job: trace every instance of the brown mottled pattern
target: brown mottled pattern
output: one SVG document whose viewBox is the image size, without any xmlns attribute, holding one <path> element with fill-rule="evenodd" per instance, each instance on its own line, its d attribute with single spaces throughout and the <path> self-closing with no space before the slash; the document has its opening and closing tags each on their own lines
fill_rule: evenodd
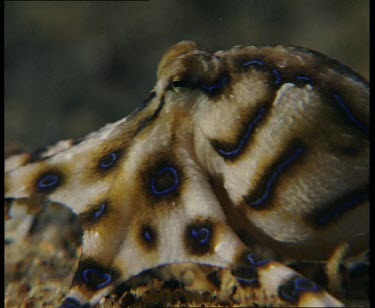
<svg viewBox="0 0 375 308">
<path fill-rule="evenodd" d="M 194 42 L 184 41 L 171 47 L 160 60 L 157 83 L 141 108 L 128 117 L 111 124 L 77 142 L 69 141 L 23 156 L 9 157 L 6 161 L 5 188 L 6 212 L 10 217 L 34 204 L 58 203 L 67 206 L 82 219 L 83 236 L 82 255 L 70 289 L 61 307 L 95 304 L 122 283 L 142 272 L 163 265 L 191 262 L 230 270 L 233 283 L 251 294 L 255 305 L 341 306 L 340 302 L 312 281 L 303 277 L 285 265 L 261 256 L 245 244 L 254 241 L 280 255 L 312 260 L 327 260 L 338 245 L 344 242 L 350 246 L 352 255 L 368 249 L 369 229 L 368 212 L 369 208 L 368 193 L 369 147 L 368 135 L 369 93 L 368 83 L 351 69 L 315 51 L 293 46 L 237 46 L 227 51 L 212 52 Z M 207 280 L 207 288 L 224 288 L 224 284 Z"/>
</svg>

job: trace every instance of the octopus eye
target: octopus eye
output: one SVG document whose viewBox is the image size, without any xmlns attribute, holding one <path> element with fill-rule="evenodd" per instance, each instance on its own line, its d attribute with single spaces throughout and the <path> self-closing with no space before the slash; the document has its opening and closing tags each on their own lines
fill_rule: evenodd
<svg viewBox="0 0 375 308">
<path fill-rule="evenodd" d="M 186 79 L 177 79 L 171 82 L 171 88 L 174 92 L 179 94 L 180 93 L 186 89 L 191 89 L 195 87 L 193 83 L 190 81 Z"/>
</svg>

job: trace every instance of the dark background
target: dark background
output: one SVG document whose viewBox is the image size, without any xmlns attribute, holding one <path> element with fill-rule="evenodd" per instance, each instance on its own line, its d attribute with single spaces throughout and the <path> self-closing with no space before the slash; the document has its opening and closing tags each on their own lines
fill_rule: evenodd
<svg viewBox="0 0 375 308">
<path fill-rule="evenodd" d="M 278 0 L 164 1 L 153 1 L 121 2 L 113 1 L 93 2 L 87 1 L 79 2 L 5 1 L 5 144 L 9 147 L 20 144 L 29 149 L 53 143 L 60 139 L 81 137 L 109 122 L 113 122 L 125 116 L 144 100 L 154 84 L 158 61 L 165 50 L 171 45 L 181 40 L 195 40 L 213 49 L 228 49 L 234 45 L 269 44 L 277 43 L 299 45 L 320 51 L 350 66 L 368 79 L 369 73 L 369 0 Z"/>
</svg>

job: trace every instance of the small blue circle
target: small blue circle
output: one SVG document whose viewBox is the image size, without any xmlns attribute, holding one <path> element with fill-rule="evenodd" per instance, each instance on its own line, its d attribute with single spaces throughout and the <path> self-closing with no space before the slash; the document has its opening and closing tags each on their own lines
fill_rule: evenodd
<svg viewBox="0 0 375 308">
<path fill-rule="evenodd" d="M 111 153 L 105 156 L 100 159 L 100 163 L 99 164 L 101 168 L 106 169 L 107 169 L 113 166 L 118 157 L 116 153 Z"/>
<path fill-rule="evenodd" d="M 38 184 L 38 188 L 43 189 L 41 190 L 48 189 L 55 187 L 58 184 L 59 180 L 58 175 L 48 174 L 43 176 L 39 179 L 37 186 Z"/>
<path fill-rule="evenodd" d="M 151 189 L 154 194 L 159 195 L 163 195 L 168 193 L 174 190 L 178 187 L 179 183 L 179 181 L 178 174 L 176 169 L 172 167 L 165 167 L 157 172 L 151 181 Z M 165 189 L 161 190 L 158 190 L 156 187 L 156 179 L 161 176 L 167 172 L 172 173 L 174 180 L 173 184 Z"/>
<path fill-rule="evenodd" d="M 83 279 L 86 284 L 90 284 L 91 283 L 90 278 L 89 276 L 93 276 L 94 275 L 97 280 L 98 278 L 103 280 L 103 282 L 96 285 L 96 289 L 100 289 L 106 287 L 111 282 L 112 278 L 110 274 L 104 273 L 96 269 L 87 269 L 83 271 Z"/>
<path fill-rule="evenodd" d="M 260 266 L 268 263 L 270 261 L 266 259 L 260 260 L 256 260 L 256 255 L 253 253 L 251 253 L 247 255 L 247 258 L 250 263 L 255 266 Z"/>
<path fill-rule="evenodd" d="M 310 280 L 303 277 L 302 277 L 295 280 L 295 286 L 296 290 L 301 291 L 316 291 L 319 289 L 317 285 L 313 282 Z"/>
<path fill-rule="evenodd" d="M 148 242 L 152 240 L 152 237 L 149 231 L 145 230 L 143 233 L 143 235 L 146 241 L 148 241 Z"/>
<path fill-rule="evenodd" d="M 94 210 L 93 215 L 97 218 L 99 218 L 103 213 L 106 208 L 106 204 L 104 203 L 102 203 L 99 207 Z"/>
<path fill-rule="evenodd" d="M 191 233 L 194 238 L 200 237 L 200 236 L 204 237 L 198 242 L 202 245 L 204 245 L 208 243 L 210 235 L 210 231 L 206 228 L 202 228 L 197 231 L 196 229 L 192 229 Z"/>
</svg>

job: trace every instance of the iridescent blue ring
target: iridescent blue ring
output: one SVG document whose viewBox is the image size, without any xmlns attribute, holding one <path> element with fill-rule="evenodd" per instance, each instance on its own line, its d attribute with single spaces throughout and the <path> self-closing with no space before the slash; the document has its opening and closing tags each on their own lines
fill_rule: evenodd
<svg viewBox="0 0 375 308">
<path fill-rule="evenodd" d="M 318 286 L 313 282 L 310 280 L 303 277 L 296 279 L 294 283 L 295 284 L 296 290 L 301 291 L 315 291 L 319 290 Z M 306 284 L 307 283 L 310 285 L 306 287 L 300 284 Z"/>
<path fill-rule="evenodd" d="M 101 168 L 106 169 L 110 168 L 114 164 L 118 157 L 116 153 L 111 153 L 101 158 L 99 164 Z"/>
<path fill-rule="evenodd" d="M 58 184 L 59 180 L 58 176 L 53 174 L 49 174 L 42 176 L 39 180 L 37 185 L 39 186 L 37 187 L 43 190 L 44 189 L 48 189 L 53 187 Z"/>
<path fill-rule="evenodd" d="M 83 279 L 86 284 L 90 284 L 90 280 L 89 275 L 93 275 L 92 274 L 96 276 L 104 279 L 104 281 L 96 286 L 96 289 L 100 289 L 105 287 L 110 284 L 110 283 L 112 279 L 111 275 L 106 273 L 102 273 L 102 272 L 96 269 L 87 269 L 83 271 Z"/>
<path fill-rule="evenodd" d="M 247 255 L 247 258 L 250 263 L 255 266 L 260 266 L 265 264 L 269 262 L 269 260 L 265 259 L 259 261 L 255 261 L 254 258 L 256 256 L 255 253 L 251 253 Z"/>
<path fill-rule="evenodd" d="M 257 283 L 258 283 L 258 279 L 257 278 L 253 278 L 249 279 L 245 278 L 235 277 L 236 280 L 241 283 L 245 285 L 253 285 Z"/>
<path fill-rule="evenodd" d="M 103 202 L 100 206 L 93 211 L 93 215 L 97 218 L 99 218 L 103 213 L 106 208 L 106 204 L 104 203 Z"/>
<path fill-rule="evenodd" d="M 191 233 L 194 238 L 195 236 L 195 238 L 202 234 L 205 234 L 205 237 L 199 242 L 201 245 L 205 245 L 209 241 L 210 231 L 206 228 L 202 228 L 198 230 L 200 231 L 196 231 L 196 229 L 192 229 Z"/>
<path fill-rule="evenodd" d="M 301 291 L 309 291 L 313 292 L 315 291 L 319 291 L 319 287 L 313 282 L 310 280 L 303 277 L 298 277 L 294 279 L 293 283 L 294 285 L 294 289 L 291 295 L 291 296 L 287 294 L 282 289 L 281 293 L 282 297 L 288 301 L 292 303 L 296 301 L 296 299 Z M 310 285 L 306 287 L 300 284 L 305 284 L 303 283 L 307 283 Z"/>
<path fill-rule="evenodd" d="M 158 171 L 151 181 L 151 188 L 153 193 L 157 195 L 161 195 L 166 194 L 172 191 L 177 188 L 179 184 L 179 180 L 177 171 L 175 168 L 171 167 L 168 166 Z M 158 190 L 156 187 L 156 181 L 155 177 L 158 177 L 165 173 L 166 172 L 170 172 L 173 174 L 174 178 L 174 184 L 169 187 L 163 190 Z"/>
<path fill-rule="evenodd" d="M 147 231 L 147 230 L 143 232 L 143 237 L 144 237 L 147 242 L 148 240 L 148 242 L 152 240 L 152 237 L 149 231 Z"/>
</svg>

